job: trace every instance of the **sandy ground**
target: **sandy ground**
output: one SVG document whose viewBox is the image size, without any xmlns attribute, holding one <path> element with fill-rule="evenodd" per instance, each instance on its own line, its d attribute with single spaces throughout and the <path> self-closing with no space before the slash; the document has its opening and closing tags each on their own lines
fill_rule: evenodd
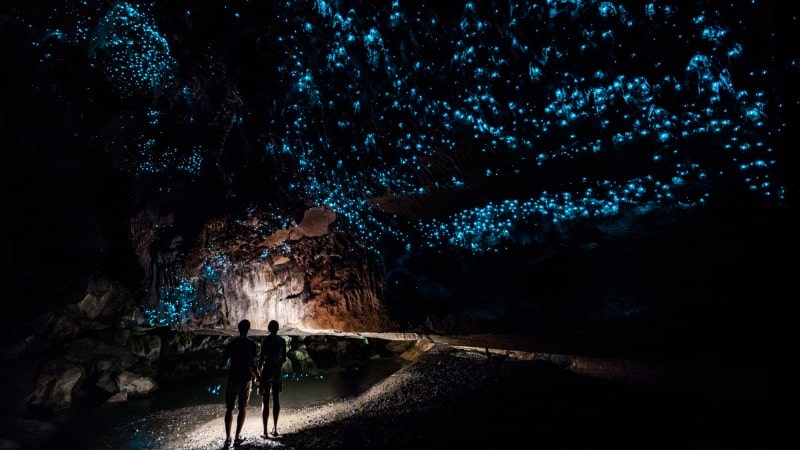
<svg viewBox="0 0 800 450">
<path fill-rule="evenodd" d="M 248 439 L 238 448 L 333 449 L 370 448 L 446 449 L 586 448 L 685 449 L 775 448 L 773 414 L 768 374 L 750 370 L 747 380 L 735 374 L 744 373 L 733 369 L 729 379 L 715 375 L 714 379 L 663 384 L 621 382 L 578 373 L 552 361 L 533 360 L 437 344 L 410 356 L 406 365 L 359 395 L 337 401 L 281 410 L 279 426 L 283 438 L 263 440 L 259 408 L 250 408 L 243 433 Z M 99 450 L 126 448 L 211 450 L 222 448 L 224 439 L 223 406 L 210 405 L 162 411 L 137 419 L 97 437 L 88 448 Z"/>
<path fill-rule="evenodd" d="M 94 449 L 108 449 L 119 448 L 121 435 L 129 436 L 128 440 L 132 447 L 143 443 L 147 448 L 180 449 L 221 449 L 224 443 L 223 422 L 224 407 L 211 405 L 163 411 L 111 431 L 106 435 L 98 437 Z M 385 393 L 390 389 L 396 388 L 406 382 L 409 375 L 401 372 L 392 376 L 387 380 L 372 388 L 369 393 L 357 397 L 298 408 L 282 408 L 279 420 L 279 430 L 283 436 L 276 438 L 264 439 L 260 437 L 262 430 L 260 409 L 250 407 L 242 434 L 248 439 L 237 448 L 306 448 L 306 444 L 297 436 L 300 431 L 319 427 L 332 426 L 339 421 L 353 416 L 365 408 L 375 408 L 370 404 L 381 391 Z M 234 414 L 234 428 L 236 418 Z"/>
</svg>

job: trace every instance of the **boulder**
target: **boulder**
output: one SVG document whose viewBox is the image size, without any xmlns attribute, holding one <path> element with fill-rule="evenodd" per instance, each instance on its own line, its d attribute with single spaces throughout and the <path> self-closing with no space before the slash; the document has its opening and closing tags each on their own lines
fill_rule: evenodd
<svg viewBox="0 0 800 450">
<path fill-rule="evenodd" d="M 86 372 L 82 365 L 77 364 L 64 358 L 47 361 L 38 374 L 34 390 L 24 398 L 31 405 L 55 411 L 71 407 L 74 392 L 81 387 L 82 382 L 86 376 Z"/>
</svg>

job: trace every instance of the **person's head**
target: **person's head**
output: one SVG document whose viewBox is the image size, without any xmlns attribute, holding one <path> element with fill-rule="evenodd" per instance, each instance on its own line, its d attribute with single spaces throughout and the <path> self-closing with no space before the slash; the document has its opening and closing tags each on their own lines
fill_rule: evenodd
<svg viewBox="0 0 800 450">
<path fill-rule="evenodd" d="M 271 320 L 268 324 L 268 331 L 272 333 L 277 333 L 279 326 L 278 322 L 275 320 Z"/>
<path fill-rule="evenodd" d="M 246 335 L 249 331 L 251 325 L 249 320 L 245 319 L 242 319 L 238 324 L 238 329 L 240 334 L 242 335 Z"/>
</svg>

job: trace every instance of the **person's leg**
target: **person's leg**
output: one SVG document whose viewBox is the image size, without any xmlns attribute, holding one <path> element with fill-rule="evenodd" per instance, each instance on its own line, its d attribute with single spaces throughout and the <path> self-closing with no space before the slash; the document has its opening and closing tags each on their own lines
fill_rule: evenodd
<svg viewBox="0 0 800 450">
<path fill-rule="evenodd" d="M 267 383 L 264 387 L 264 392 L 262 398 L 262 414 L 263 436 L 268 437 L 269 413 L 270 386 Z"/>
<path fill-rule="evenodd" d="M 236 387 L 229 382 L 226 387 L 226 396 L 225 398 L 226 410 L 224 418 L 226 438 L 226 442 L 230 442 L 231 438 L 231 429 L 233 417 L 233 411 L 234 407 L 237 397 L 237 391 Z"/>
<path fill-rule="evenodd" d="M 225 425 L 226 439 L 231 439 L 231 429 L 233 417 L 233 409 L 232 407 L 230 408 L 226 408 L 225 419 L 224 417 Z"/>
<path fill-rule="evenodd" d="M 238 397 L 238 412 L 235 439 L 241 441 L 242 439 L 241 432 L 246 419 L 247 407 L 249 401 L 251 384 L 249 381 L 241 385 Z"/>
<path fill-rule="evenodd" d="M 241 431 L 245 422 L 246 416 L 246 406 L 240 406 L 237 418 L 236 439 L 241 439 Z"/>
<path fill-rule="evenodd" d="M 280 401 L 279 397 L 281 388 L 279 382 L 274 382 L 272 389 L 273 411 L 273 434 L 278 435 L 277 429 L 277 425 L 280 409 Z"/>
</svg>

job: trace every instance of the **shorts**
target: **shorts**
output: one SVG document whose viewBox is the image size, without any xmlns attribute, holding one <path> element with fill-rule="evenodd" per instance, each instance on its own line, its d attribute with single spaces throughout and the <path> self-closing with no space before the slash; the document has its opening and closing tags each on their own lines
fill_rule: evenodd
<svg viewBox="0 0 800 450">
<path fill-rule="evenodd" d="M 252 383 L 249 379 L 243 381 L 231 380 L 229 378 L 226 388 L 225 399 L 226 409 L 233 409 L 234 404 L 238 404 L 238 409 L 243 409 L 248 405 Z"/>
<path fill-rule="evenodd" d="M 274 393 L 282 391 L 282 382 L 281 369 L 279 368 L 276 370 L 270 370 L 264 369 L 260 382 L 258 390 L 258 394 L 263 396 L 268 394 L 271 390 Z"/>
</svg>

